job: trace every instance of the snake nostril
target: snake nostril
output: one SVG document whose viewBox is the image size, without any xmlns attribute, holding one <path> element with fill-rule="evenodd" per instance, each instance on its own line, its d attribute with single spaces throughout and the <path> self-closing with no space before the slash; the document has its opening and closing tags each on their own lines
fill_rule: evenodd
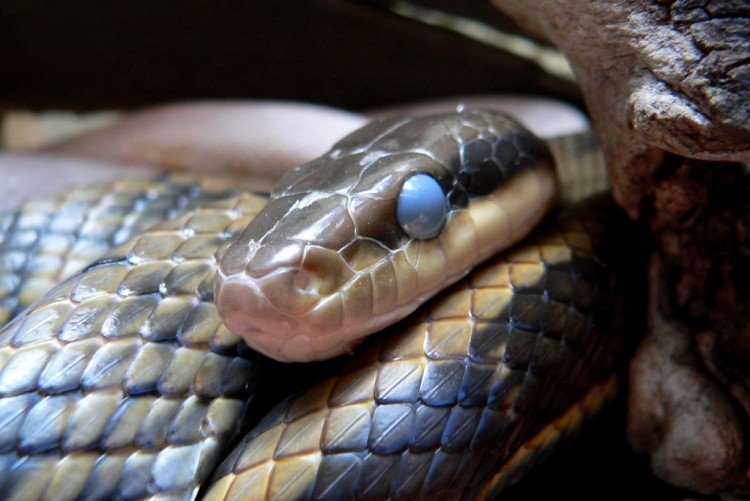
<svg viewBox="0 0 750 501">
<path fill-rule="evenodd" d="M 299 270 L 294 273 L 292 280 L 292 284 L 299 293 L 304 294 L 312 294 L 316 293 L 318 288 L 316 283 L 317 281 L 311 274 L 305 270 Z"/>
<path fill-rule="evenodd" d="M 344 277 L 338 270 L 338 267 L 332 267 L 326 270 L 320 270 L 314 267 L 310 268 L 304 266 L 294 271 L 291 277 L 291 285 L 295 293 L 316 300 L 320 300 L 338 292 L 348 280 L 349 276 Z"/>
<path fill-rule="evenodd" d="M 353 278 L 354 274 L 340 255 L 336 251 L 318 247 L 309 247 L 306 251 L 303 260 L 293 267 L 293 272 L 288 278 L 288 283 L 294 290 L 298 294 L 312 299 L 321 300 L 331 295 L 340 293 L 346 284 Z"/>
</svg>

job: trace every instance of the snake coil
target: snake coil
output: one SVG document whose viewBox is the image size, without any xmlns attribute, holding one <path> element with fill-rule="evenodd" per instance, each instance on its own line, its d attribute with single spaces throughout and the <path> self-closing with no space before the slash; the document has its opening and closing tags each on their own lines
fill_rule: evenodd
<svg viewBox="0 0 750 501">
<path fill-rule="evenodd" d="M 246 192 L 244 179 L 176 175 L 83 188 L 53 199 L 34 201 L 0 216 L 0 280 L 8 293 L 0 302 L 9 321 L 0 332 L 0 490 L 7 499 L 236 499 L 485 497 L 511 482 L 613 394 L 612 365 L 618 344 L 620 290 L 616 266 L 609 264 L 629 233 L 602 231 L 622 223 L 601 206 L 561 216 L 528 240 L 499 255 L 497 248 L 514 244 L 543 216 L 553 197 L 550 157 L 545 146 L 499 113 L 479 112 L 375 122 L 338 143 L 330 153 L 295 172 L 273 192 L 271 200 Z M 292 309 L 310 317 L 316 309 L 304 294 L 333 285 L 374 294 L 340 301 L 340 318 L 329 311 L 315 318 L 318 326 L 351 326 L 374 313 L 382 318 L 367 331 L 393 321 L 386 304 L 406 314 L 435 294 L 417 313 L 382 331 L 335 365 L 337 372 L 271 411 L 242 441 L 236 441 L 245 424 L 259 413 L 274 385 L 292 370 L 251 351 L 240 336 L 253 313 L 230 313 L 224 325 L 219 314 L 250 302 L 229 292 L 246 288 L 249 275 L 269 276 L 266 297 L 283 284 L 303 292 Z M 428 173 L 446 197 L 447 210 L 436 237 L 411 236 L 399 225 L 394 206 L 407 174 Z M 95 236 L 115 246 L 54 287 L 65 271 L 62 255 L 80 264 L 89 257 Z M 303 343 L 299 358 L 348 350 L 355 338 L 315 349 L 317 342 Z M 333 278 L 313 274 L 346 258 L 354 258 Z M 265 351 L 295 354 L 282 342 Z M 219 311 L 213 301 L 216 270 L 222 273 L 217 290 Z M 288 270 L 269 274 L 265 268 L 284 262 Z M 465 278 L 476 259 L 488 260 Z M 495 190 L 486 184 L 499 178 L 506 180 Z M 489 232 L 498 225 L 508 233 Z M 37 302 L 32 296 L 49 289 Z"/>
</svg>

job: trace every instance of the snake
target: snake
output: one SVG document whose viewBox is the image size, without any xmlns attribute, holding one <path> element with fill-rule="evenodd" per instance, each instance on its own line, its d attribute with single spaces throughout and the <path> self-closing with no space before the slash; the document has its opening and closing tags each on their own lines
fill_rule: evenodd
<svg viewBox="0 0 750 501">
<path fill-rule="evenodd" d="M 240 176 L 173 174 L 75 189 L 55 198 L 32 201 L 2 215 L 3 289 L 0 312 L 8 322 L 0 331 L 0 484 L 5 499 L 319 499 L 488 498 L 515 481 L 593 416 L 615 393 L 614 363 L 622 337 L 622 251 L 633 235 L 608 198 L 555 214 L 536 230 L 559 194 L 550 147 L 556 147 L 559 169 L 584 166 L 586 139 L 567 138 L 577 148 L 568 163 L 552 141 L 542 141 L 507 116 L 484 110 L 377 120 L 344 138 L 323 156 L 290 172 L 269 195 L 254 193 L 252 181 Z M 322 364 L 287 364 L 272 360 L 303 361 L 341 355 Z"/>
</svg>

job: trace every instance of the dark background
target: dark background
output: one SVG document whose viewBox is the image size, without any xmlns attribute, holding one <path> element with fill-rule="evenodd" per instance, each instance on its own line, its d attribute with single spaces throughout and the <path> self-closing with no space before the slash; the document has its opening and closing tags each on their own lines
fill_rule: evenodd
<svg viewBox="0 0 750 501">
<path fill-rule="evenodd" d="M 574 85 L 547 75 L 531 63 L 459 35 L 396 16 L 388 11 L 386 2 L 315 0 L 300 2 L 257 1 L 150 1 L 146 2 L 6 0 L 0 4 L 0 109 L 66 110 L 129 109 L 172 101 L 210 98 L 287 99 L 317 102 L 355 110 L 458 94 L 515 93 L 554 96 L 580 106 L 582 101 Z M 680 494 L 665 488 L 649 475 L 645 460 L 629 452 L 624 440 L 624 403 L 620 400 L 587 428 L 581 437 L 500 497 L 504 499 L 533 499 L 545 497 L 571 497 L 577 499 L 680 499 Z M 471 17 L 512 33 L 519 30 L 486 1 L 423 1 L 423 4 Z"/>
<path fill-rule="evenodd" d="M 390 13 L 383 2 L 360 2 L 337 0 L 317 0 L 288 3 L 269 0 L 239 1 L 175 1 L 163 0 L 120 2 L 106 0 L 94 3 L 83 1 L 6 0 L 0 4 L 0 106 L 46 109 L 53 108 L 75 109 L 130 108 L 168 101 L 201 98 L 267 98 L 303 100 L 357 109 L 454 94 L 498 92 L 541 93 L 578 101 L 574 85 L 561 82 L 538 71 L 533 64 L 444 30 L 434 29 Z M 517 31 L 513 24 L 483 0 L 422 2 L 433 6 L 453 9 L 456 13 L 480 19 L 491 25 Z"/>
</svg>

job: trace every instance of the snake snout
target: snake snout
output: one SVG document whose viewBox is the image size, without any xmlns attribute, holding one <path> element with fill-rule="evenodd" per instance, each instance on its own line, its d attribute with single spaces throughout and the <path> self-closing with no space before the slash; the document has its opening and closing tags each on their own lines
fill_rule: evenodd
<svg viewBox="0 0 750 501">
<path fill-rule="evenodd" d="M 295 361 L 315 359 L 321 344 L 326 344 L 322 339 L 339 330 L 342 324 L 341 291 L 346 283 L 352 279 L 353 273 L 338 252 L 313 245 L 292 244 L 268 253 L 269 246 L 254 253 L 241 271 L 220 269 L 216 289 L 216 304 L 226 326 L 243 337 L 251 347 L 276 359 Z"/>
</svg>

